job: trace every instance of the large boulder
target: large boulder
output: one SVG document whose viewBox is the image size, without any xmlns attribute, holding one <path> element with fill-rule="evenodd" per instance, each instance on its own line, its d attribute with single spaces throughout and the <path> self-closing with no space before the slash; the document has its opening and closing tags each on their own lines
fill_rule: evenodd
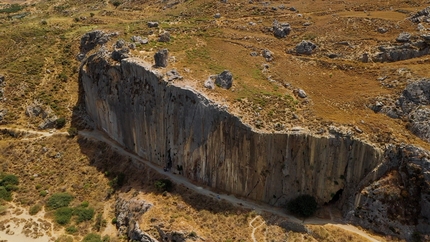
<svg viewBox="0 0 430 242">
<path fill-rule="evenodd" d="M 276 20 L 274 20 L 273 25 L 273 33 L 275 37 L 280 38 L 284 38 L 288 35 L 289 35 L 291 31 L 291 27 L 289 23 L 280 23 Z"/>
<path fill-rule="evenodd" d="M 162 33 L 159 35 L 159 37 L 158 41 L 161 42 L 169 42 L 170 40 L 170 33 L 166 31 Z"/>
<path fill-rule="evenodd" d="M 93 49 L 98 45 L 103 45 L 107 43 L 111 38 L 112 37 L 116 36 L 119 34 L 116 32 L 110 33 L 106 33 L 100 30 L 95 30 L 85 34 L 81 37 L 80 46 L 80 52 L 85 55 L 87 52 Z"/>
<path fill-rule="evenodd" d="M 229 89 L 232 87 L 233 81 L 233 76 L 231 72 L 227 70 L 224 71 L 216 77 L 215 84 L 220 87 L 225 89 Z"/>
<path fill-rule="evenodd" d="M 317 47 L 315 44 L 309 41 L 304 40 L 298 44 L 295 48 L 296 53 L 299 54 L 311 55 L 313 52 Z"/>
<path fill-rule="evenodd" d="M 164 49 L 157 51 L 154 56 L 155 63 L 155 67 L 167 67 L 168 63 L 168 57 L 169 53 L 167 49 Z"/>
</svg>

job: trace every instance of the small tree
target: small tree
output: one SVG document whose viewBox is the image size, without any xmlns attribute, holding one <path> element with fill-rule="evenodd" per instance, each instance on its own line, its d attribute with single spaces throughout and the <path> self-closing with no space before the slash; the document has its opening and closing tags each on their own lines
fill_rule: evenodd
<svg viewBox="0 0 430 242">
<path fill-rule="evenodd" d="M 301 195 L 296 198 L 288 202 L 287 207 L 290 212 L 294 214 L 298 215 L 302 217 L 307 217 L 311 216 L 316 212 L 317 208 L 317 203 L 314 197 L 310 195 Z"/>
<path fill-rule="evenodd" d="M 155 186 L 158 191 L 162 192 L 166 191 L 170 192 L 173 187 L 173 183 L 169 180 L 167 179 L 160 179 L 155 182 Z"/>
</svg>

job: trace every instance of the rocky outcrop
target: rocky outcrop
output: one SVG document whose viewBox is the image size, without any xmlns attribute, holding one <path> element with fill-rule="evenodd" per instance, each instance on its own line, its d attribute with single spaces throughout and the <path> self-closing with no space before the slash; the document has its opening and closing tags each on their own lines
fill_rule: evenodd
<svg viewBox="0 0 430 242">
<path fill-rule="evenodd" d="M 378 232 L 404 238 L 411 238 L 414 233 L 430 234 L 430 153 L 419 148 L 409 145 L 401 145 L 395 146 L 393 145 L 387 148 L 384 157 L 384 162 L 380 165 L 362 181 L 363 187 L 356 195 L 353 201 L 355 209 L 349 213 L 349 219 L 367 228 L 371 228 Z"/>
<path fill-rule="evenodd" d="M 336 193 L 343 188 L 344 197 L 350 195 L 364 176 L 380 163 L 382 151 L 369 144 L 364 143 L 350 136 L 335 132 L 323 137 L 312 135 L 299 129 L 283 134 L 261 133 L 255 131 L 196 91 L 167 83 L 159 73 L 151 69 L 150 65 L 137 59 L 122 59 L 120 65 L 112 65 L 101 56 L 93 55 L 83 64 L 80 76 L 86 109 L 98 129 L 103 130 L 112 138 L 128 149 L 134 151 L 140 156 L 163 167 L 168 167 L 175 171 L 176 167 L 181 167 L 183 175 L 194 181 L 245 197 L 275 205 L 282 205 L 288 200 L 300 194 L 310 194 L 316 197 L 319 203 L 329 202 Z"/>
<path fill-rule="evenodd" d="M 313 52 L 317 47 L 315 44 L 309 41 L 303 40 L 303 41 L 296 45 L 295 50 L 296 53 L 299 54 L 311 55 Z"/>
<path fill-rule="evenodd" d="M 386 114 L 392 118 L 401 118 L 409 122 L 407 127 L 417 136 L 430 143 L 430 109 L 428 106 L 430 103 L 430 79 L 422 79 L 420 80 L 409 80 L 409 82 L 398 99 L 394 101 L 384 101 L 386 102 L 377 101 L 371 108 L 376 112 L 381 112 Z"/>
<path fill-rule="evenodd" d="M 134 198 L 129 200 L 119 197 L 121 198 L 117 198 L 115 206 L 116 224 L 118 231 L 118 236 L 125 236 L 132 241 L 147 242 L 155 242 L 159 241 L 155 239 L 150 235 L 142 231 L 139 226 L 139 222 L 140 216 L 149 210 L 153 205 L 145 202 L 145 201 Z"/>
</svg>

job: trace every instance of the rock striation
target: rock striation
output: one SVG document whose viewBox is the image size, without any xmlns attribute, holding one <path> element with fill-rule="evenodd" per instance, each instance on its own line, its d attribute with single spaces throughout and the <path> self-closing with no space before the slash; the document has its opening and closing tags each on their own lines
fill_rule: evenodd
<svg viewBox="0 0 430 242">
<path fill-rule="evenodd" d="M 312 194 L 320 203 L 329 202 L 338 191 L 343 189 L 345 196 L 351 195 L 364 176 L 380 163 L 382 156 L 381 150 L 347 135 L 333 132 L 325 137 L 317 136 L 298 130 L 283 134 L 259 133 L 196 91 L 171 84 L 163 80 L 163 76 L 151 69 L 149 64 L 137 59 L 122 59 L 120 65 L 112 64 L 101 55 L 92 55 L 82 66 L 80 77 L 86 110 L 98 129 L 103 130 L 112 138 L 128 149 L 134 151 L 140 156 L 161 166 L 166 166 L 174 171 L 180 166 L 184 176 L 203 184 L 245 197 L 275 205 L 282 205 L 288 200 L 300 194 Z"/>
</svg>

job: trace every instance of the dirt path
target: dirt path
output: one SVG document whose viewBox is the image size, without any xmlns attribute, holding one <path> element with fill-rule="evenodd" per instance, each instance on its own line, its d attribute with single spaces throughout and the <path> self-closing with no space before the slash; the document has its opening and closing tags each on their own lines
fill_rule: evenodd
<svg viewBox="0 0 430 242">
<path fill-rule="evenodd" d="M 369 241 L 378 242 L 378 241 L 366 232 L 359 229 L 352 225 L 339 223 L 339 222 L 326 219 L 311 218 L 304 221 L 298 219 L 290 215 L 286 214 L 281 209 L 262 204 L 258 204 L 255 202 L 243 199 L 237 198 L 231 195 L 223 194 L 218 194 L 200 186 L 194 184 L 184 177 L 167 172 L 164 172 L 162 168 L 140 157 L 125 150 L 116 142 L 109 138 L 102 132 L 94 130 L 95 131 L 79 131 L 79 135 L 88 138 L 90 138 L 107 143 L 118 152 L 123 155 L 131 157 L 134 164 L 138 167 L 143 164 L 166 176 L 177 184 L 180 184 L 200 194 L 207 196 L 215 197 L 219 199 L 223 199 L 237 206 L 241 206 L 246 208 L 255 210 L 257 212 L 267 212 L 281 216 L 290 222 L 305 225 L 307 224 L 312 225 L 320 225 L 329 224 L 359 235 L 365 238 Z M 256 227 L 253 226 L 251 220 L 250 226 L 254 227 L 251 236 L 254 242 L 256 241 L 253 235 L 256 229 L 264 224 L 264 222 Z"/>
<path fill-rule="evenodd" d="M 66 132 L 61 132 L 54 129 L 53 129 L 49 131 L 39 131 L 28 129 L 17 128 L 4 126 L 0 126 L 0 130 L 2 131 L 17 132 L 21 132 L 25 135 L 38 135 L 38 137 L 24 137 L 23 140 L 29 140 L 36 139 L 44 137 L 49 137 L 55 135 L 68 135 L 68 133 Z"/>
<path fill-rule="evenodd" d="M 252 219 L 249 223 L 249 225 L 252 229 L 251 237 L 253 241 L 253 242 L 257 242 L 257 239 L 255 237 L 255 231 L 260 227 L 265 224 L 265 223 L 264 219 L 259 225 L 255 226 L 252 224 L 259 218 L 260 218 L 262 217 L 258 215 Z"/>
</svg>

